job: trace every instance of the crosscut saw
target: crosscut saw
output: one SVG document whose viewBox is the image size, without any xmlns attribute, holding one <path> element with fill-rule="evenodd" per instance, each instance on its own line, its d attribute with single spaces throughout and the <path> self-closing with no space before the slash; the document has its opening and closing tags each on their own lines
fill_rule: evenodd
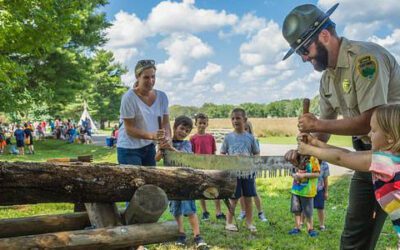
<svg viewBox="0 0 400 250">
<path fill-rule="evenodd" d="M 196 154 L 170 151 L 164 151 L 164 164 L 170 166 L 177 166 L 188 167 L 198 169 L 229 171 L 234 175 L 245 178 L 255 175 L 259 177 L 272 177 L 287 176 L 292 174 L 294 167 L 291 163 L 285 160 L 283 156 L 241 156 L 219 155 Z"/>
</svg>

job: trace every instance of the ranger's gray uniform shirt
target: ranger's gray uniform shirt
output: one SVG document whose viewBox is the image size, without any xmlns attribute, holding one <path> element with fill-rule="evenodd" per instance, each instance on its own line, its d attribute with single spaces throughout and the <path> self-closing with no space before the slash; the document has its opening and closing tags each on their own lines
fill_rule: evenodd
<svg viewBox="0 0 400 250">
<path fill-rule="evenodd" d="M 394 57 L 384 48 L 374 43 L 366 42 L 352 41 L 342 37 L 336 68 L 325 70 L 321 79 L 320 86 L 320 99 L 321 119 L 335 119 L 340 112 L 344 117 L 355 117 L 366 111 L 379 105 L 388 104 L 400 103 L 400 68 Z"/>
</svg>

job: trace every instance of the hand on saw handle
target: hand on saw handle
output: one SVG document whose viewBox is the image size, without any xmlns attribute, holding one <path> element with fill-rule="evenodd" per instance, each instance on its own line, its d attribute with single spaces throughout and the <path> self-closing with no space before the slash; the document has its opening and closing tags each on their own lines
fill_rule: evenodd
<svg viewBox="0 0 400 250">
<path fill-rule="evenodd" d="M 319 120 L 318 119 L 314 114 L 308 112 L 301 115 L 298 120 L 298 125 L 297 125 L 300 132 L 305 133 L 307 133 L 318 132 L 317 125 Z"/>
<path fill-rule="evenodd" d="M 310 160 L 310 156 L 308 155 L 299 155 L 299 163 L 296 167 L 299 169 L 305 169 Z M 306 98 L 304 99 L 303 100 L 303 116 L 305 116 L 309 114 L 310 104 L 310 99 Z M 307 143 L 307 135 L 305 135 L 302 137 L 302 141 L 306 143 Z M 299 125 L 299 127 L 303 126 L 304 125 Z"/>
<path fill-rule="evenodd" d="M 305 126 L 307 120 L 306 117 L 312 116 L 314 115 L 309 113 L 310 105 L 310 99 L 305 98 L 303 102 L 303 115 L 299 117 L 299 122 L 297 126 L 301 132 L 303 130 L 303 126 Z M 288 151 L 285 155 L 285 160 L 286 160 L 291 163 L 295 166 L 298 167 L 301 165 L 305 158 L 300 155 L 295 149 L 293 149 Z M 306 134 L 302 134 L 302 136 L 301 140 L 307 140 L 307 136 L 304 135 Z"/>
</svg>

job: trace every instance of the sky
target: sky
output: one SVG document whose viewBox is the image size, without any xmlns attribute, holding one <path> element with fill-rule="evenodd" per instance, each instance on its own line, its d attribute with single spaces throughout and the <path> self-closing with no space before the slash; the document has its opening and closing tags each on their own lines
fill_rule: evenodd
<svg viewBox="0 0 400 250">
<path fill-rule="evenodd" d="M 159 1 L 110 0 L 109 4 L 99 10 L 105 13 L 112 26 L 105 31 L 108 41 L 103 48 L 113 52 L 115 59 L 130 71 L 122 77 L 124 85 L 131 86 L 135 80 L 134 67 L 139 59 L 155 59 L 157 67 L 155 88 L 166 92 L 171 105 L 200 106 L 205 102 L 218 104 L 265 103 L 285 99 L 312 97 L 317 95 L 321 73 L 314 71 L 310 63 L 302 63 L 300 56 L 294 55 L 285 61 L 281 60 L 290 47 L 281 35 L 282 24 L 285 17 L 296 6 L 307 3 L 314 4 L 325 11 L 338 2 L 338 7 L 331 17 L 335 23 L 339 35 L 354 40 L 375 42 L 385 47 L 400 61 L 400 7 L 397 0 L 328 0 L 310 1 L 288 0 L 204 0 Z"/>
</svg>

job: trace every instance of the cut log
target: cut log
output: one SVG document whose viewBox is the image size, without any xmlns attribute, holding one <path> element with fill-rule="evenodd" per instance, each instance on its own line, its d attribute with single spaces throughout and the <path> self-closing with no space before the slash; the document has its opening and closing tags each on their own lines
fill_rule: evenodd
<svg viewBox="0 0 400 250">
<path fill-rule="evenodd" d="M 79 213 L 74 213 L 54 215 L 49 215 L 29 217 L 22 218 L 4 219 L 0 220 L 0 238 L 20 236 L 29 235 L 40 234 L 52 232 L 68 231 L 75 230 L 80 230 L 91 225 L 88 216 L 86 212 L 77 212 Z"/>
<path fill-rule="evenodd" d="M 226 172 L 211 170 L 203 171 L 186 168 L 165 167 L 161 168 L 108 164 L 68 163 L 63 164 L 23 162 L 0 162 L 0 205 L 7 205 L 54 202 L 110 202 L 129 201 L 137 189 L 144 184 L 153 184 L 164 190 L 170 200 L 205 199 L 215 199 L 230 198 L 235 191 L 236 179 Z"/>
<path fill-rule="evenodd" d="M 137 190 L 131 200 L 124 214 L 125 224 L 148 223 L 152 223 L 157 222 L 160 217 L 168 206 L 168 199 L 166 193 L 160 188 L 154 185 L 144 185 Z"/>
<path fill-rule="evenodd" d="M 35 235 L 0 239 L 0 249 L 51 249 L 55 248 L 70 249 L 108 249 L 126 247 L 134 245 L 141 245 L 159 243 L 176 240 L 179 234 L 177 224 L 173 221 L 168 222 L 147 224 L 140 224 L 107 228 L 63 232 Z"/>
</svg>

